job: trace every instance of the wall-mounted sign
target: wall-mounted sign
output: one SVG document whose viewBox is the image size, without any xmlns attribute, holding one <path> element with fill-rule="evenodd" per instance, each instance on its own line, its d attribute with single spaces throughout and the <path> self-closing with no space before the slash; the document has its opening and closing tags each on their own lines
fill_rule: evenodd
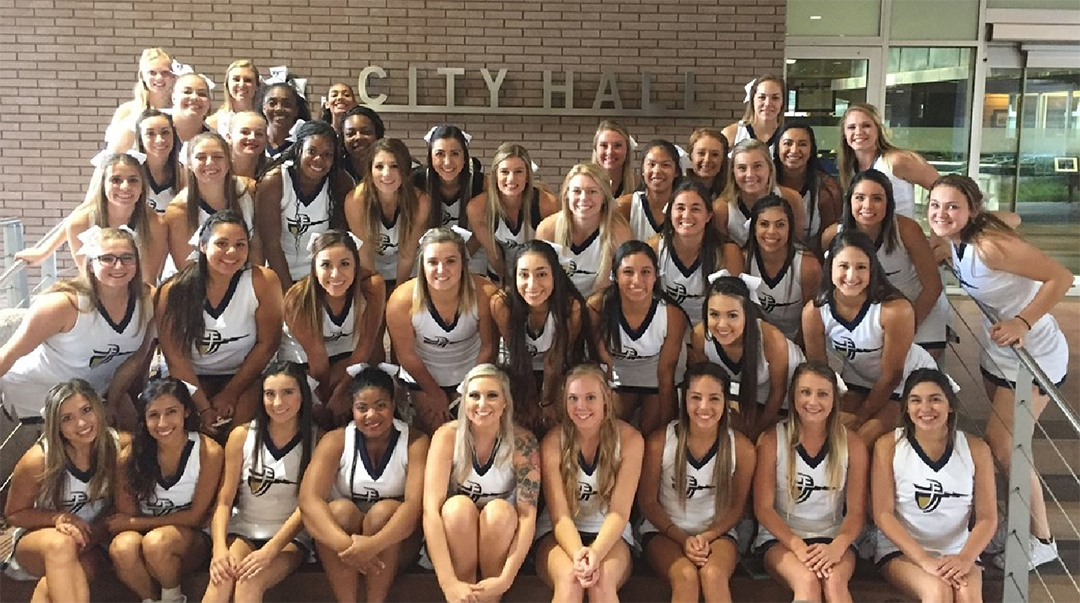
<svg viewBox="0 0 1080 603">
<path fill-rule="evenodd" d="M 525 106 L 505 107 L 500 104 L 500 95 L 509 70 L 501 67 L 494 74 L 488 67 L 469 72 L 463 67 L 439 67 L 435 72 L 445 80 L 445 104 L 422 104 L 418 102 L 417 84 L 419 75 L 417 66 L 409 66 L 406 103 L 393 103 L 390 92 L 372 93 L 380 88 L 378 80 L 388 79 L 388 71 L 379 65 L 368 65 L 359 74 L 357 91 L 360 102 L 380 112 L 393 113 L 420 113 L 593 116 L 605 117 L 614 114 L 623 116 L 674 117 L 715 117 L 712 113 L 697 107 L 695 97 L 696 89 L 694 72 L 683 71 L 681 84 L 682 100 L 677 107 L 666 106 L 654 99 L 655 74 L 644 71 L 640 72 L 637 82 L 619 82 L 619 75 L 614 70 L 603 69 L 590 107 L 575 106 L 575 72 L 571 70 L 555 71 L 545 69 L 542 73 L 542 106 Z M 483 105 L 460 105 L 456 96 L 459 78 L 481 77 L 488 91 L 488 102 Z M 621 91 L 632 85 L 640 89 L 639 106 L 629 106 L 623 102 Z"/>
</svg>

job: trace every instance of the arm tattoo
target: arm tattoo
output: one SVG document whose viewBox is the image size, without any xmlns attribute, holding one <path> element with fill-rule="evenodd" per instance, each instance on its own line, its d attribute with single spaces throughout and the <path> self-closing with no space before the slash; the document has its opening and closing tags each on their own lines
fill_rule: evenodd
<svg viewBox="0 0 1080 603">
<path fill-rule="evenodd" d="M 540 488 L 540 462 L 538 445 L 535 436 L 530 433 L 515 436 L 515 472 L 517 484 L 516 498 L 518 503 L 530 505 L 534 507 L 537 505 Z"/>
</svg>

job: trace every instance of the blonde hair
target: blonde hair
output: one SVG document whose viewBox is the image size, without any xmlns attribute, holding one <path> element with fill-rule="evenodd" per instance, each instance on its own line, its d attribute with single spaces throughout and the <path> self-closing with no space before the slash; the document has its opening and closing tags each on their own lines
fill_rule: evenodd
<svg viewBox="0 0 1080 603">
<path fill-rule="evenodd" d="M 702 127 L 694 130 L 689 137 L 686 149 L 692 158 L 694 146 L 704 138 L 711 138 L 717 140 L 721 145 L 722 149 L 720 170 L 714 177 L 711 185 L 706 189 L 711 197 L 704 199 L 708 205 L 727 190 L 731 179 L 730 159 L 728 155 L 730 150 L 730 146 L 721 129 L 709 127 Z M 696 179 L 698 178 L 692 166 L 685 175 Z"/>
<path fill-rule="evenodd" d="M 833 406 L 827 419 L 826 432 L 827 461 L 826 466 L 827 486 L 832 490 L 838 490 L 843 486 L 844 474 L 848 459 L 847 430 L 842 423 L 840 397 L 836 375 L 827 365 L 811 362 L 803 362 L 794 371 L 791 384 L 792 393 L 801 376 L 805 374 L 817 375 L 829 381 L 833 389 Z M 801 442 L 801 425 L 798 412 L 793 408 L 785 421 L 787 440 L 784 444 L 787 451 L 787 491 L 792 500 L 796 500 L 798 496 L 797 472 L 796 467 L 797 448 Z"/>
<path fill-rule="evenodd" d="M 600 387 L 604 408 L 604 414 L 601 421 L 599 443 L 595 464 L 596 469 L 598 494 L 601 500 L 606 506 L 610 501 L 621 462 L 618 452 L 620 437 L 614 409 L 614 396 L 608 383 L 606 375 L 598 365 L 584 364 L 570 369 L 566 376 L 560 410 L 560 435 L 561 443 L 560 474 L 571 517 L 576 517 L 581 509 L 578 503 L 578 479 L 580 467 L 578 461 L 581 451 L 576 426 L 570 418 L 566 408 L 566 391 L 570 383 L 577 379 L 590 377 L 596 380 Z"/>
<path fill-rule="evenodd" d="M 128 225 L 141 236 L 135 242 L 141 255 L 148 258 L 150 232 L 149 223 L 149 206 L 147 202 L 149 187 L 147 170 L 138 160 L 125 153 L 117 153 L 108 157 L 94 173 L 87 203 L 91 225 L 95 225 L 105 229 L 109 228 L 108 200 L 106 191 L 109 169 L 118 164 L 128 165 L 138 171 L 141 181 L 141 191 L 132 213 L 131 221 Z"/>
<path fill-rule="evenodd" d="M 485 377 L 495 379 L 499 384 L 506 404 L 499 421 L 499 433 L 496 441 L 500 443 L 495 453 L 493 465 L 503 466 L 511 462 L 514 449 L 515 426 L 513 420 L 514 408 L 509 379 L 504 372 L 491 363 L 484 363 L 475 367 L 468 372 L 461 384 L 462 398 L 458 405 L 455 441 L 452 463 L 453 478 L 456 483 L 463 483 L 472 468 L 475 451 L 471 426 L 466 414 L 466 403 L 464 399 L 469 384 L 472 380 Z"/>
<path fill-rule="evenodd" d="M 735 169 L 736 159 L 739 155 L 752 152 L 761 152 L 768 167 L 769 173 L 767 185 L 767 192 L 773 192 L 777 187 L 776 167 L 773 163 L 771 154 L 767 145 L 756 139 L 747 139 L 740 142 L 733 147 L 729 161 L 728 185 L 722 196 L 729 205 L 736 205 L 739 201 L 741 192 L 737 184 L 735 176 Z"/>
<path fill-rule="evenodd" d="M 66 486 L 65 474 L 69 463 L 65 439 L 61 432 L 60 409 L 63 403 L 75 396 L 82 396 L 89 402 L 97 420 L 97 434 L 91 448 L 91 465 L 93 472 L 88 485 L 87 494 L 91 501 L 112 498 L 117 479 L 118 443 L 108 425 L 103 403 L 99 395 L 87 381 L 76 378 L 54 385 L 46 396 L 43 409 L 44 421 L 42 444 L 45 455 L 45 468 L 41 476 L 42 487 L 37 499 L 39 504 L 58 511 L 62 510 Z"/>
<path fill-rule="evenodd" d="M 526 149 L 519 145 L 511 143 L 503 143 L 496 150 L 488 176 L 488 186 L 484 211 L 483 227 L 489 229 L 493 239 L 498 226 L 498 221 L 507 219 L 508 215 L 503 205 L 498 187 L 498 165 L 509 159 L 517 158 L 522 160 L 525 166 L 526 182 L 522 192 L 522 221 L 518 228 L 524 229 L 525 240 L 532 240 L 533 210 L 531 200 L 540 193 L 536 186 L 532 169 L 532 161 Z M 507 275 L 498 275 L 503 278 Z"/>
<path fill-rule="evenodd" d="M 229 89 L 229 79 L 231 71 L 235 69 L 249 69 L 253 71 L 254 75 L 254 80 L 256 88 L 259 86 L 259 71 L 250 60 L 244 59 L 240 59 L 232 62 L 225 71 L 225 80 L 222 89 L 223 100 L 217 112 L 220 113 L 233 112 L 232 99 Z"/>
<path fill-rule="evenodd" d="M 407 147 L 401 140 L 393 138 L 383 138 L 374 142 L 368 151 L 366 158 L 367 165 L 362 180 L 357 188 L 364 211 L 365 221 L 361 226 L 365 231 L 356 233 L 375 251 L 378 247 L 377 243 L 380 232 L 380 225 L 384 219 L 395 217 L 383 215 L 375 182 L 375 176 L 371 168 L 377 155 L 381 152 L 389 153 L 394 157 L 400 177 L 400 185 L 396 193 L 399 246 L 405 244 L 405 237 L 411 236 L 414 221 L 419 210 L 419 194 L 413 183 L 412 159 Z"/>
<path fill-rule="evenodd" d="M 202 196 L 199 191 L 198 180 L 191 166 L 195 166 L 194 155 L 198 146 L 205 141 L 209 140 L 215 142 L 224 152 L 227 168 L 224 183 L 224 195 L 226 202 L 225 209 L 231 209 L 243 216 L 243 209 L 240 205 L 240 199 L 245 191 L 237 191 L 237 180 L 233 171 L 230 146 L 221 135 L 215 132 L 202 132 L 191 139 L 187 144 L 187 152 L 185 173 L 186 189 L 186 215 L 188 228 L 193 232 L 198 231 L 200 226 L 199 213 Z"/>
<path fill-rule="evenodd" d="M 625 194 L 635 191 L 636 183 L 633 168 L 633 157 L 632 138 L 627 128 L 619 122 L 612 120 L 603 120 L 599 124 L 593 138 L 591 162 L 599 165 L 599 159 L 596 148 L 600 135 L 606 131 L 614 131 L 624 138 L 626 146 L 626 155 L 622 169 L 621 180 L 616 188 L 614 182 L 609 182 L 610 188 L 619 190 Z M 609 179 L 606 170 L 604 170 L 605 179 Z"/>
<path fill-rule="evenodd" d="M 877 129 L 876 154 L 881 157 L 890 151 L 899 150 L 888 138 L 880 113 L 873 105 L 866 103 L 852 103 L 844 112 L 839 122 L 839 140 L 837 154 L 837 164 L 842 192 L 848 190 L 854 177 L 859 171 L 854 151 L 847 142 L 845 134 L 845 125 L 850 114 L 854 112 L 860 112 L 869 117 Z"/>
<path fill-rule="evenodd" d="M 141 54 L 138 65 L 137 78 L 136 82 L 133 87 L 133 96 L 139 107 L 139 112 L 149 107 L 149 94 L 148 89 L 143 79 L 143 72 L 150 62 L 162 59 L 169 61 L 171 70 L 172 58 L 163 49 L 156 47 L 144 49 Z"/>
<path fill-rule="evenodd" d="M 477 307 L 477 296 L 471 273 L 468 270 L 468 255 L 465 241 L 458 233 L 448 227 L 429 228 L 420 239 L 417 256 L 417 265 L 418 275 L 413 290 L 413 299 L 410 314 L 414 315 L 426 309 L 431 303 L 431 299 L 423 264 L 425 250 L 430 245 L 447 242 L 454 243 L 460 255 L 462 271 L 458 294 L 458 312 L 469 312 Z"/>
<path fill-rule="evenodd" d="M 560 190 L 561 208 L 555 221 L 554 242 L 566 248 L 572 247 L 572 216 L 568 202 L 569 183 L 575 176 L 584 175 L 590 178 L 601 190 L 604 196 L 598 237 L 601 249 L 601 253 L 596 280 L 597 286 L 603 282 L 607 282 L 614 250 L 611 240 L 615 224 L 624 220 L 616 208 L 606 171 L 596 163 L 584 163 L 573 166 L 565 177 Z"/>
</svg>

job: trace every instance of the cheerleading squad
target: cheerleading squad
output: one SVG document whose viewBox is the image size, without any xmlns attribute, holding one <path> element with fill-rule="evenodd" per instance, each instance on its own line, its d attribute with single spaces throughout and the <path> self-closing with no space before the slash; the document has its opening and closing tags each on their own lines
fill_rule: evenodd
<svg viewBox="0 0 1080 603">
<path fill-rule="evenodd" d="M 40 295 L 0 354 L 0 385 L 5 413 L 41 439 L 23 446 L 4 509 L 16 539 L 7 572 L 37 581 L 33 601 L 87 601 L 95 570 L 110 557 L 119 577 L 141 600 L 182 601 L 182 575 L 210 567 L 204 601 L 255 600 L 316 554 L 338 601 L 385 601 L 398 572 L 418 560 L 432 568 L 448 602 L 499 601 L 529 558 L 557 601 L 615 600 L 639 553 L 670 586 L 673 601 L 733 601 L 728 582 L 741 555 L 753 555 L 800 600 L 847 601 L 858 546 L 902 592 L 924 601 L 981 601 L 981 556 L 998 529 L 993 461 L 1008 463 L 1017 359 L 1008 346 L 1024 346 L 1057 384 L 1066 378 L 1067 343 L 1050 312 L 1071 285 L 1072 274 L 1016 234 L 1009 215 L 989 213 L 973 180 L 939 175 L 923 158 L 889 144 L 875 108 L 853 104 L 840 121 L 839 182 L 823 171 L 810 126 L 784 120 L 784 82 L 764 76 L 750 86 L 745 117 L 726 129 L 695 129 L 685 152 L 664 139 L 638 147 L 622 124 L 604 120 L 594 135 L 592 161 L 572 167 L 556 194 L 539 181 L 527 150 L 514 143 L 499 146 L 485 174 L 462 129 L 446 124 L 429 131 L 427 164 L 416 165 L 403 141 L 385 137 L 383 121 L 342 83 L 330 88 L 321 120 L 311 120 L 304 83 L 278 67 L 264 80 L 249 61 L 230 64 L 222 107 L 210 114 L 210 80 L 151 48 L 141 56 L 135 99 L 117 109 L 85 203 L 66 219 L 62 233 L 19 255 L 33 264 L 68 242 L 81 273 Z M 957 430 L 958 388 L 935 364 L 945 346 L 948 315 L 938 264 L 947 265 L 967 292 L 1002 317 L 984 324 L 982 369 L 994 406 L 984 440 Z M 1032 475 L 1032 563 L 1057 557 L 1037 479 Z M 927 188 L 931 242 L 914 220 L 914 186 Z M 1046 393 L 1035 390 L 1035 412 L 1045 408 Z"/>
</svg>

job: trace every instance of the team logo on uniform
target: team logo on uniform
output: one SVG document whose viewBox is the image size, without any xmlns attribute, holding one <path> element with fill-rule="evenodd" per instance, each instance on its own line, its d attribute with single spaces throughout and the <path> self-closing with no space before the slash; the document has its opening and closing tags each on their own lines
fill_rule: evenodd
<svg viewBox="0 0 1080 603">
<path fill-rule="evenodd" d="M 351 337 L 352 333 L 347 333 L 338 331 L 324 337 L 324 342 L 331 343 L 347 337 Z"/>
<path fill-rule="evenodd" d="M 219 331 L 212 329 L 206 330 L 196 346 L 199 353 L 204 356 L 212 354 L 218 351 L 221 346 L 244 338 L 249 336 L 248 334 L 242 335 L 236 337 L 224 338 Z"/>
<path fill-rule="evenodd" d="M 834 349 L 849 360 L 854 360 L 857 354 L 862 353 L 870 353 L 879 351 L 882 347 L 865 349 L 857 347 L 851 337 L 844 336 L 839 339 L 831 339 Z"/>
<path fill-rule="evenodd" d="M 297 483 L 286 479 L 277 479 L 275 470 L 270 467 L 263 467 L 259 470 L 253 467 L 249 471 L 247 482 L 251 494 L 257 497 L 266 493 L 274 484 L 293 484 Z"/>
<path fill-rule="evenodd" d="M 432 337 L 424 336 L 422 340 L 424 344 L 434 346 L 432 347 L 444 348 L 453 343 L 457 343 L 450 340 L 449 338 L 440 336 L 441 337 Z"/>
<path fill-rule="evenodd" d="M 894 271 L 885 271 L 886 277 L 890 277 L 897 274 L 902 270 L 898 269 Z"/>
<path fill-rule="evenodd" d="M 67 497 L 63 502 L 62 506 L 68 510 L 71 514 L 76 514 L 89 502 L 89 498 L 86 492 L 74 492 Z"/>
<path fill-rule="evenodd" d="M 396 247 L 396 245 L 391 242 L 390 236 L 384 233 L 379 233 L 378 252 L 379 255 L 384 255 L 386 250 L 392 247 Z"/>
<path fill-rule="evenodd" d="M 157 517 L 169 515 L 190 508 L 190 503 L 182 505 L 175 505 L 170 499 L 157 499 L 153 501 L 144 503 L 145 508 L 149 515 Z"/>
<path fill-rule="evenodd" d="M 827 492 L 831 489 L 827 486 L 822 486 L 816 485 L 812 476 L 798 471 L 796 478 L 796 493 L 795 504 L 806 502 L 815 491 Z"/>
<path fill-rule="evenodd" d="M 637 350 L 633 348 L 624 347 L 619 350 L 614 350 L 610 353 L 615 357 L 627 360 L 636 360 L 641 358 Z"/>
<path fill-rule="evenodd" d="M 676 283 L 674 284 L 666 285 L 665 290 L 673 299 L 677 304 L 681 305 L 687 298 L 697 296 L 691 296 L 683 283 Z"/>
<path fill-rule="evenodd" d="M 458 485 L 457 489 L 458 493 L 468 496 L 474 503 L 478 501 L 483 494 L 483 489 L 477 482 L 470 480 Z"/>
<path fill-rule="evenodd" d="M 357 492 L 353 491 L 351 494 L 351 499 L 355 502 L 369 502 L 371 503 L 376 502 L 382 498 L 378 490 L 371 487 L 365 486 L 363 492 Z"/>
<path fill-rule="evenodd" d="M 685 499 L 692 499 L 696 492 L 703 491 L 711 489 L 715 489 L 715 486 L 706 484 L 700 484 L 695 476 L 686 476 L 686 482 Z M 672 475 L 672 487 L 676 489 L 675 477 Z"/>
<path fill-rule="evenodd" d="M 111 344 L 104 350 L 94 349 L 87 366 L 92 369 L 107 363 L 119 357 L 129 355 L 134 353 L 130 351 L 126 352 L 121 351 L 119 346 L 115 344 Z"/>
<path fill-rule="evenodd" d="M 578 265 L 575 260 L 570 260 L 567 264 L 565 269 L 568 275 L 568 276 L 572 277 L 578 274 L 595 274 L 594 272 L 587 270 L 583 269 L 579 269 Z"/>
<path fill-rule="evenodd" d="M 915 495 L 915 501 L 919 509 L 925 513 L 931 513 L 937 509 L 943 499 L 950 498 L 961 498 L 967 496 L 965 493 L 947 492 L 945 491 L 940 481 L 932 479 L 927 479 L 927 485 L 918 484 L 914 485 Z"/>
<path fill-rule="evenodd" d="M 759 290 L 758 295 L 759 305 L 765 313 L 769 313 L 776 309 L 794 305 L 801 302 L 799 300 L 790 302 L 778 302 L 775 297 Z"/>
<path fill-rule="evenodd" d="M 598 492 L 588 483 L 579 481 L 578 486 L 578 501 L 590 502 L 591 498 Z"/>
<path fill-rule="evenodd" d="M 326 223 L 329 220 L 312 221 L 309 215 L 297 213 L 293 218 L 286 218 L 287 231 L 295 237 L 299 237 L 305 234 L 311 227 Z"/>
<path fill-rule="evenodd" d="M 456 218 L 449 213 L 449 212 L 444 209 L 442 213 L 442 226 L 446 226 Z"/>
</svg>

